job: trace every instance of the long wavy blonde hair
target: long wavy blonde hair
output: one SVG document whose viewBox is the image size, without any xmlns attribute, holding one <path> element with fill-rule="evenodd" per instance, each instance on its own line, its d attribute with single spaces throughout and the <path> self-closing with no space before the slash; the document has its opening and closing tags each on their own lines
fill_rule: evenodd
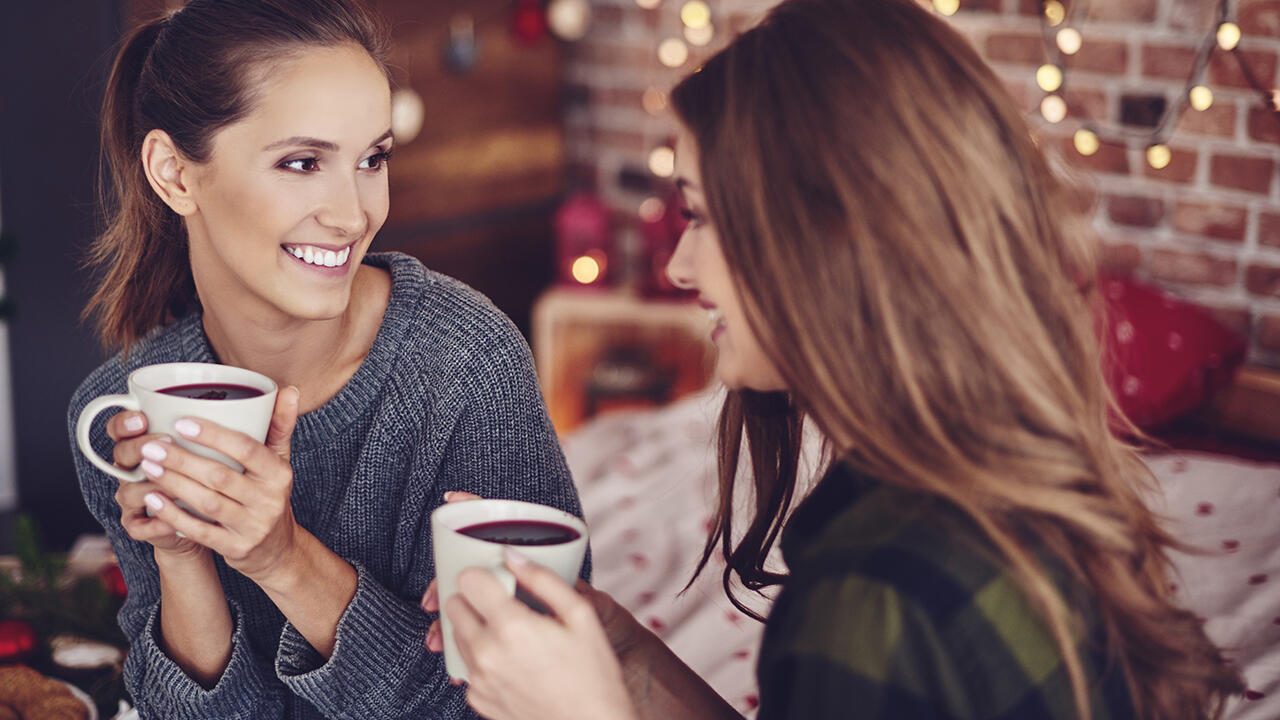
<svg viewBox="0 0 1280 720">
<path fill-rule="evenodd" d="M 1088 684 L 1074 639 L 1081 620 L 1025 541 L 1033 539 L 1097 600 L 1110 660 L 1122 667 L 1139 719 L 1220 717 L 1226 697 L 1243 689 L 1239 676 L 1207 638 L 1195 616 L 1171 603 L 1166 550 L 1179 546 L 1156 522 L 1138 493 L 1152 478 L 1134 451 L 1114 435 L 1115 411 L 1102 375 L 1094 299 L 1095 256 L 1086 236 L 1064 233 L 1063 193 L 1003 85 L 961 36 L 910 0 L 787 0 L 674 89 L 671 104 L 698 144 L 707 207 L 753 329 L 792 392 L 788 395 L 730 392 L 719 423 L 721 504 L 698 570 L 719 546 L 728 560 L 723 583 L 732 600 L 732 575 L 754 590 L 783 581 L 763 564 L 785 522 L 795 491 L 801 420 L 813 420 L 840 460 L 871 476 L 947 500 L 973 520 L 1008 562 L 1062 651 L 1080 717 L 1090 717 Z M 755 514 L 736 542 L 732 519 L 735 477 L 744 434 L 753 470 Z"/>
</svg>

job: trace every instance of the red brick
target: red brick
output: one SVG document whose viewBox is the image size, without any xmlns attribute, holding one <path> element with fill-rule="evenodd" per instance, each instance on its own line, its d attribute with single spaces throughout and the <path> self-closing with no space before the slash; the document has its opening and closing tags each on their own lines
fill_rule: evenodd
<svg viewBox="0 0 1280 720">
<path fill-rule="evenodd" d="M 1211 160 L 1210 173 L 1210 182 L 1216 186 L 1263 194 L 1269 194 L 1275 172 L 1275 162 L 1268 158 L 1215 154 Z"/>
<path fill-rule="evenodd" d="M 1173 0 L 1168 16 L 1170 26 L 1176 29 L 1193 31 L 1197 33 L 1204 33 L 1217 24 L 1219 9 L 1218 3 L 1201 0 Z"/>
<path fill-rule="evenodd" d="M 1218 101 L 1206 110 L 1200 112 L 1188 107 L 1182 114 L 1176 131 L 1230 138 L 1235 136 L 1237 117 L 1237 109 L 1233 103 Z"/>
<path fill-rule="evenodd" d="M 1113 243 L 1105 242 L 1099 247 L 1100 253 L 1099 264 L 1101 270 L 1109 274 L 1128 276 L 1134 274 L 1141 263 L 1141 252 L 1137 245 L 1130 243 Z"/>
<path fill-rule="evenodd" d="M 1179 232 L 1198 235 L 1215 239 L 1237 242 L 1242 242 L 1245 236 L 1247 221 L 1247 209 L 1243 207 L 1223 204 L 1209 204 L 1179 200 L 1173 214 L 1173 226 Z"/>
<path fill-rule="evenodd" d="M 650 149 L 650 144 L 643 133 L 612 130 L 608 130 L 597 127 L 594 131 L 593 137 L 598 147 L 606 147 L 629 152 L 647 154 Z"/>
<path fill-rule="evenodd" d="M 1148 266 L 1152 277 L 1158 281 L 1171 282 L 1192 285 L 1203 285 L 1224 287 L 1235 285 L 1237 264 L 1235 260 L 1219 258 L 1200 252 L 1165 249 L 1152 250 Z"/>
<path fill-rule="evenodd" d="M 1071 137 L 1060 139 L 1062 155 L 1072 164 L 1095 172 L 1129 175 L 1130 169 L 1127 149 L 1124 145 L 1101 141 L 1099 150 L 1091 156 L 1083 156 L 1075 148 Z"/>
<path fill-rule="evenodd" d="M 1257 36 L 1280 37 L 1280 0 L 1244 0 L 1237 6 L 1237 22 L 1246 36 L 1252 37 Z"/>
<path fill-rule="evenodd" d="M 1280 144 L 1280 114 L 1269 107 L 1259 106 L 1250 107 L 1247 123 L 1248 134 L 1250 139 L 1256 141 Z"/>
<path fill-rule="evenodd" d="M 1042 0 L 1020 0 L 1017 10 L 1018 14 L 1026 16 L 1038 16 L 1041 12 Z"/>
<path fill-rule="evenodd" d="M 1143 45 L 1141 54 L 1142 74 L 1147 77 L 1158 78 L 1186 79 L 1192 69 L 1197 52 L 1195 48 L 1183 46 L 1153 45 Z"/>
<path fill-rule="evenodd" d="M 1270 350 L 1275 350 L 1280 351 L 1280 315 L 1270 315 L 1259 318 L 1259 331 L 1257 339 L 1258 346 Z"/>
<path fill-rule="evenodd" d="M 1245 285 L 1248 292 L 1254 295 L 1273 298 L 1280 298 L 1280 266 L 1270 266 L 1257 263 L 1253 263 L 1246 268 L 1245 275 Z"/>
<path fill-rule="evenodd" d="M 1001 11 L 1001 0 L 962 0 L 960 7 L 961 11 L 972 12 L 995 12 L 997 13 Z"/>
<path fill-rule="evenodd" d="M 1063 94 L 1064 99 L 1067 103 L 1069 116 L 1089 120 L 1096 120 L 1108 117 L 1106 94 L 1099 90 L 1074 87 L 1068 87 Z"/>
<path fill-rule="evenodd" d="M 643 91 L 635 89 L 611 87 L 609 88 L 596 88 L 591 93 L 591 101 L 593 105 L 598 106 L 620 107 L 634 109 L 643 107 Z"/>
<path fill-rule="evenodd" d="M 1246 51 L 1238 50 L 1234 52 L 1215 51 L 1209 64 L 1208 77 L 1211 85 L 1224 85 L 1240 88 L 1251 88 L 1244 75 L 1237 59 L 1242 53 L 1245 60 L 1259 82 L 1266 88 L 1273 87 L 1276 81 L 1278 56 L 1275 51 L 1253 50 Z"/>
<path fill-rule="evenodd" d="M 1102 73 L 1119 76 L 1127 73 L 1128 63 L 1128 44 L 1123 42 L 1091 41 L 1086 37 L 1080 51 L 1066 60 L 1066 65 L 1069 70 Z"/>
<path fill-rule="evenodd" d="M 1171 148 L 1172 160 L 1164 169 L 1154 169 L 1145 159 L 1145 151 L 1144 149 L 1143 171 L 1145 177 L 1179 183 L 1189 183 L 1194 179 L 1199 158 L 1195 152 L 1181 149 Z"/>
<path fill-rule="evenodd" d="M 988 62 L 1003 62 L 1038 66 L 1046 62 L 1045 46 L 1041 35 L 1028 33 L 998 32 L 988 36 L 983 45 L 983 53 Z"/>
<path fill-rule="evenodd" d="M 1280 214 L 1276 213 L 1263 211 L 1259 213 L 1258 220 L 1258 225 L 1257 238 L 1260 245 L 1275 247 L 1280 247 Z"/>
<path fill-rule="evenodd" d="M 1107 207 L 1108 217 L 1116 224 L 1134 227 L 1150 228 L 1158 225 L 1164 216 L 1164 203 L 1160 199 L 1137 196 L 1110 196 L 1107 201 Z"/>
<path fill-rule="evenodd" d="M 1112 0 L 1100 2 L 1088 2 L 1088 14 L 1083 20 L 1094 22 L 1149 23 L 1155 20 L 1156 16 L 1157 4 L 1156 0 Z"/>
</svg>

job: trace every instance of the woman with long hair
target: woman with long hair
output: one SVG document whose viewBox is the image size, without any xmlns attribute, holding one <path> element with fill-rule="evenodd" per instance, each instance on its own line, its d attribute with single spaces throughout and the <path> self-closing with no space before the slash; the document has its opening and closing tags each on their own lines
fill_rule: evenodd
<svg viewBox="0 0 1280 720">
<path fill-rule="evenodd" d="M 110 77 L 102 118 L 104 230 L 89 252 L 101 275 L 89 306 L 107 346 L 120 352 L 88 376 L 71 401 L 70 422 L 97 395 L 122 392 L 132 369 L 164 362 L 218 362 L 259 371 L 282 387 L 265 444 L 203 420 L 153 428 L 139 412 L 119 413 L 94 429 L 93 447 L 123 467 L 141 466 L 147 481 L 119 483 L 76 455 L 84 499 L 110 539 L 130 591 L 118 618 L 131 643 L 125 667 L 126 685 L 144 718 L 473 718 L 438 657 L 421 647 L 428 622 L 414 604 L 434 575 L 427 518 L 448 490 L 525 499 L 580 512 L 578 501 L 539 393 L 527 347 L 512 324 L 479 294 L 401 254 L 368 252 L 388 213 L 388 161 L 393 144 L 385 30 L 356 0 L 192 0 L 181 9 L 141 26 L 125 39 Z M 244 466 L 243 475 L 167 441 L 175 433 L 222 452 Z M 177 502 L 184 501 L 214 522 L 189 515 Z"/>
<path fill-rule="evenodd" d="M 1168 550 L 1178 545 L 1156 522 L 1140 496 L 1151 477 L 1132 447 L 1118 439 L 1094 330 L 1094 256 L 1084 239 L 1066 232 L 1060 188 L 1000 81 L 959 35 L 912 0 L 787 0 L 673 89 L 670 102 L 679 121 L 676 176 L 691 221 L 667 269 L 675 284 L 695 291 L 713 317 L 719 376 L 730 389 L 719 423 L 720 505 L 698 569 L 723 550 L 726 593 L 735 579 L 751 590 L 782 586 L 768 616 L 758 667 L 760 719 L 881 718 L 1175 719 L 1221 717 L 1224 700 L 1243 686 L 1192 614 L 1171 603 Z M 545 618 L 508 599 L 483 571 L 466 571 L 447 612 L 470 673 L 469 701 L 494 719 L 737 717 L 651 634 L 603 595 L 581 586 L 578 593 L 514 554 L 509 564 L 520 582 L 554 612 Z M 796 497 L 801 428 L 807 421 L 821 433 L 830 459 L 824 476 L 804 499 Z M 753 515 L 742 524 L 733 516 L 740 453 L 749 456 Z M 766 555 L 779 541 L 787 569 L 767 567 Z"/>
</svg>

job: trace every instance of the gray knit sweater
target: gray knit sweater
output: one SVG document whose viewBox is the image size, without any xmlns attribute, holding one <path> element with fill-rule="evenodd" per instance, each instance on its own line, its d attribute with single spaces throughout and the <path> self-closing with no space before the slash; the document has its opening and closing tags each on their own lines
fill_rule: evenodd
<svg viewBox="0 0 1280 720">
<path fill-rule="evenodd" d="M 358 590 L 338 623 L 335 650 L 326 663 L 253 582 L 216 560 L 234 622 L 231 660 L 214 689 L 204 691 L 165 654 L 159 638 L 159 580 L 150 544 L 132 541 L 121 527 L 114 497 L 117 481 L 92 467 L 72 445 L 84 500 L 111 540 L 130 590 L 118 620 L 131 642 L 124 677 L 143 718 L 245 718 L 471 718 L 462 689 L 449 685 L 441 657 L 424 650 L 423 640 L 432 617 L 422 613 L 417 602 L 434 573 L 428 519 L 446 490 L 464 490 L 488 497 L 538 501 L 581 514 L 578 498 L 541 399 L 527 346 L 510 321 L 474 290 L 429 270 L 409 256 L 391 253 L 370 255 L 364 263 L 386 268 L 392 276 L 391 298 L 380 329 L 365 361 L 344 388 L 322 407 L 300 417 L 292 438 L 293 508 L 298 523 L 358 569 Z M 197 312 L 154 332 L 132 349 L 126 364 L 118 355 L 94 371 L 76 391 L 69 408 L 69 428 L 88 401 L 101 394 L 126 392 L 126 374 L 140 366 L 173 361 L 217 362 Z M 113 446 L 100 419 L 92 435 L 94 447 L 107 458 Z"/>
</svg>

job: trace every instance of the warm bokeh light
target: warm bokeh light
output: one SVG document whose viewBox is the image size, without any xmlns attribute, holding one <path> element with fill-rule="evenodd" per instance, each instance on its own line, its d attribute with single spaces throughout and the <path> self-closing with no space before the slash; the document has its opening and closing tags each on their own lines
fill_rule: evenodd
<svg viewBox="0 0 1280 720">
<path fill-rule="evenodd" d="M 592 283 L 599 279 L 602 273 L 602 258 L 598 252 L 594 251 L 574 259 L 571 268 L 571 273 L 575 280 L 584 285 Z"/>
<path fill-rule="evenodd" d="M 1172 153 L 1168 146 L 1161 144 L 1154 144 L 1147 148 L 1146 154 L 1149 165 L 1153 168 L 1158 170 L 1163 169 L 1169 165 L 1172 159 Z"/>
<path fill-rule="evenodd" d="M 425 105 L 419 94 L 410 88 L 402 88 L 394 92 L 391 97 L 391 129 L 396 142 L 401 144 L 410 142 L 417 136 L 423 125 L 425 118 Z"/>
<path fill-rule="evenodd" d="M 677 38 L 668 38 L 660 43 L 658 47 L 658 55 L 660 62 L 667 67 L 676 68 L 680 67 L 688 60 L 689 54 L 687 45 L 681 40 Z"/>
<path fill-rule="evenodd" d="M 674 173 L 674 164 L 675 160 L 673 148 L 665 146 L 660 146 L 652 150 L 649 156 L 649 168 L 654 175 L 666 178 L 671 177 Z"/>
<path fill-rule="evenodd" d="M 1044 7 L 1044 15 L 1049 25 L 1055 27 L 1060 24 L 1065 20 L 1066 14 L 1065 6 L 1057 0 L 1049 0 Z"/>
<path fill-rule="evenodd" d="M 1100 141 L 1095 132 L 1085 128 L 1080 128 L 1075 134 L 1073 139 L 1076 150 L 1083 156 L 1090 156 L 1096 153 L 1100 148 Z"/>
<path fill-rule="evenodd" d="M 640 219 L 646 222 L 655 222 L 661 219 L 666 210 L 666 205 L 663 200 L 657 197 L 650 197 L 643 200 L 638 209 L 638 215 Z"/>
<path fill-rule="evenodd" d="M 649 87 L 642 93 L 642 105 L 647 112 L 654 115 L 660 115 L 667 109 L 667 101 L 665 93 L 653 87 Z"/>
<path fill-rule="evenodd" d="M 1052 93 L 1056 91 L 1062 86 L 1063 80 L 1063 72 L 1058 66 L 1050 64 L 1045 64 L 1038 68 L 1036 74 L 1036 80 L 1038 85 L 1043 91 Z"/>
<path fill-rule="evenodd" d="M 1189 92 L 1190 105 L 1197 111 L 1203 111 L 1212 106 L 1214 97 L 1211 89 L 1203 85 L 1199 85 L 1192 88 Z"/>
<path fill-rule="evenodd" d="M 1081 49 L 1083 41 L 1082 35 L 1077 29 L 1068 27 L 1059 31 L 1056 36 L 1056 42 L 1060 50 L 1065 54 L 1070 55 L 1074 55 Z"/>
<path fill-rule="evenodd" d="M 642 8 L 647 9 L 652 9 L 656 8 L 661 4 L 662 0 L 636 0 L 637 5 Z"/>
<path fill-rule="evenodd" d="M 686 40 L 691 44 L 699 47 L 708 45 L 713 40 L 715 32 L 713 25 L 709 24 L 701 28 L 685 27 L 683 33 Z"/>
<path fill-rule="evenodd" d="M 1239 43 L 1242 34 L 1239 26 L 1231 22 L 1225 22 L 1218 26 L 1217 35 L 1217 40 L 1219 45 L 1223 50 L 1230 51 L 1234 49 Z"/>
<path fill-rule="evenodd" d="M 552 0 L 546 9 L 548 25 L 555 35 L 566 41 L 576 41 L 585 36 L 590 24 L 591 10 L 586 0 Z"/>
<path fill-rule="evenodd" d="M 1043 100 L 1040 107 L 1041 113 L 1044 119 L 1051 123 L 1057 123 L 1062 121 L 1066 117 L 1067 111 L 1067 106 L 1063 98 L 1057 95 L 1048 95 Z"/>
<path fill-rule="evenodd" d="M 694 29 L 699 29 L 707 27 L 711 21 L 711 11 L 709 6 L 701 0 L 692 0 L 684 4 L 681 10 L 681 20 L 686 27 Z"/>
<path fill-rule="evenodd" d="M 959 8 L 959 0 L 933 0 L 934 8 L 943 15 L 950 16 L 955 14 Z"/>
</svg>

